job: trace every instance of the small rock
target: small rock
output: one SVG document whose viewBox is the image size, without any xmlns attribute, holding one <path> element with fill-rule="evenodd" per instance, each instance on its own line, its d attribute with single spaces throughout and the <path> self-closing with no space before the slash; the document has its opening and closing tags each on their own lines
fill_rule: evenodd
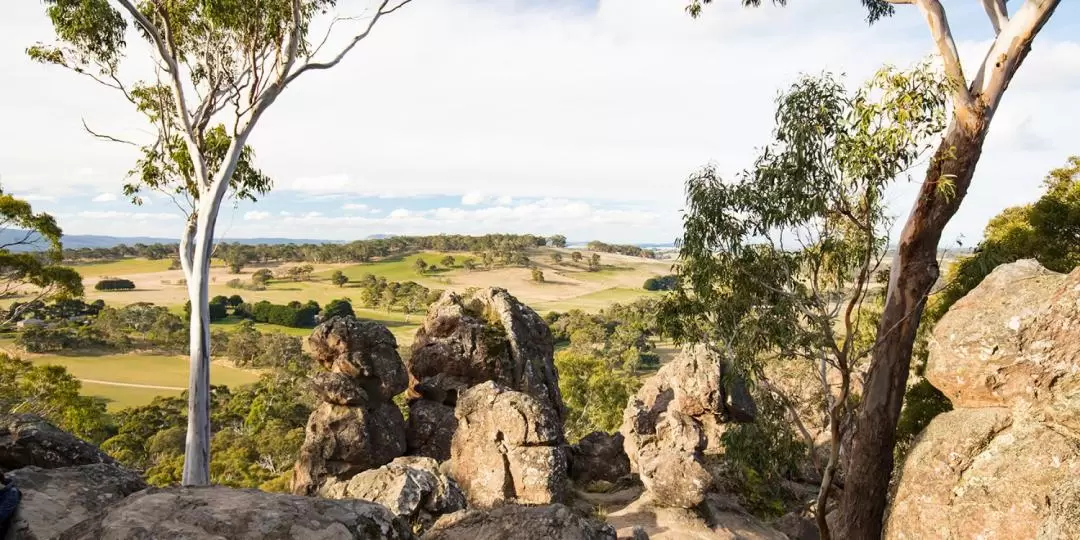
<svg viewBox="0 0 1080 540">
<path fill-rule="evenodd" d="M 567 507 L 560 504 L 541 506 L 523 506 L 508 504 L 488 511 L 471 509 L 444 516 L 438 520 L 430 531 L 423 536 L 424 540 L 528 540 L 541 539 L 564 540 L 617 540 L 616 532 L 610 525 L 578 516 Z"/>
<path fill-rule="evenodd" d="M 20 415 L 0 415 L 0 469 L 11 470 L 32 466 L 47 469 L 99 463 L 116 464 L 114 460 L 96 447 L 69 434 L 55 427 L 42 418 L 31 414 Z"/>
</svg>

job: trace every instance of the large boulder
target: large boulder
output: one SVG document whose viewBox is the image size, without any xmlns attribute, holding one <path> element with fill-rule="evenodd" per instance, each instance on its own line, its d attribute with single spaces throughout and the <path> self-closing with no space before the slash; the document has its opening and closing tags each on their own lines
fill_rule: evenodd
<svg viewBox="0 0 1080 540">
<path fill-rule="evenodd" d="M 408 377 L 398 352 L 396 339 L 386 326 L 380 323 L 341 316 L 333 318 L 317 326 L 307 341 L 307 347 L 312 357 L 330 373 L 343 375 L 336 378 L 338 382 L 327 387 L 340 387 L 342 379 L 351 381 L 364 390 L 368 398 L 374 401 L 388 401 L 408 387 Z M 331 381 L 328 377 L 321 382 L 327 383 Z"/>
<path fill-rule="evenodd" d="M 472 507 L 490 507 L 506 502 L 526 504 L 548 504 L 562 501 L 567 491 L 567 459 L 560 422 L 554 411 L 544 403 L 528 394 L 511 390 L 489 381 L 471 388 L 462 395 L 455 411 L 458 423 L 451 450 L 450 474 L 463 488 Z"/>
<path fill-rule="evenodd" d="M 405 422 L 400 410 L 392 403 L 386 402 L 364 407 L 352 407 L 323 403 L 316 408 L 309 418 L 306 428 L 306 436 L 294 469 L 293 492 L 298 495 L 313 495 L 323 482 L 331 477 L 338 480 L 346 480 L 360 472 L 386 465 L 405 452 Z"/>
<path fill-rule="evenodd" d="M 624 448 L 624 437 L 621 433 L 609 434 L 597 431 L 585 436 L 577 444 L 570 446 L 569 463 L 569 475 L 578 485 L 585 486 L 594 481 L 603 481 L 613 483 L 630 474 L 630 463 Z"/>
<path fill-rule="evenodd" d="M 713 480 L 704 465 L 704 455 L 721 453 L 720 437 L 730 422 L 752 422 L 756 415 L 756 407 L 743 381 L 732 373 L 727 362 L 704 346 L 685 347 L 677 357 L 658 371 L 630 400 L 625 410 L 620 431 L 625 437 L 624 447 L 633 472 L 637 473 L 658 504 L 689 508 L 701 503 Z"/>
<path fill-rule="evenodd" d="M 916 440 L 900 470 L 894 501 L 886 525 L 885 538 L 1073 538 L 1080 532 L 1080 520 L 1076 516 L 1077 478 L 1080 474 L 1080 446 L 1077 442 L 1080 414 L 1080 269 L 1067 276 L 1050 272 L 1031 260 L 1000 266 L 946 314 L 932 333 L 926 377 L 952 400 L 956 410 L 937 416 Z"/>
<path fill-rule="evenodd" d="M 439 471 L 439 463 L 430 457 L 399 457 L 389 464 L 379 468 L 362 472 L 347 481 L 326 482 L 319 491 L 319 496 L 334 499 L 363 499 L 383 505 L 411 525 L 414 531 L 423 531 L 430 527 L 439 516 L 465 509 L 465 497 L 457 484 Z"/>
<path fill-rule="evenodd" d="M 544 320 L 535 312 L 502 289 L 488 288 L 465 297 L 449 291 L 429 308 L 428 315 L 416 334 L 407 366 L 410 378 L 410 401 L 425 400 L 451 407 L 456 405 L 460 395 L 469 388 L 484 382 L 493 381 L 507 388 L 529 394 L 550 408 L 561 427 L 564 416 L 564 407 L 558 385 L 558 377 L 553 358 L 554 352 L 553 338 Z M 423 434 L 439 432 L 441 426 L 418 421 L 410 424 L 410 440 L 427 442 L 411 451 L 417 454 L 445 459 L 449 449 L 438 444 L 445 442 L 445 438 L 429 438 Z M 437 424 L 445 420 L 443 416 L 429 416 Z"/>
<path fill-rule="evenodd" d="M 307 423 L 305 440 L 294 468 L 292 491 L 298 495 L 313 495 L 325 481 L 345 482 L 357 473 L 385 465 L 405 453 L 406 445 L 404 417 L 392 399 L 407 388 L 408 377 L 398 352 L 395 338 L 383 324 L 348 317 L 332 317 L 318 326 L 307 341 L 307 347 L 314 359 L 327 371 L 312 374 L 311 385 L 321 402 L 311 414 Z"/>
<path fill-rule="evenodd" d="M 98 463 L 87 465 L 49 469 L 33 466 L 20 469 L 6 474 L 22 491 L 22 498 L 10 532 L 11 537 L 23 540 L 44 540 L 54 538 L 62 532 L 112 505 L 116 504 L 129 495 L 147 487 L 137 473 L 112 464 Z"/>
<path fill-rule="evenodd" d="M 115 464 L 114 460 L 96 447 L 70 434 L 58 429 L 40 417 L 30 414 L 20 415 L 0 415 L 0 470 L 11 470 L 32 466 L 46 469 L 100 463 Z"/>
<path fill-rule="evenodd" d="M 451 446 L 454 434 L 457 428 L 457 420 L 454 414 L 455 408 L 442 403 L 423 399 L 419 399 L 409 404 L 409 414 L 406 430 L 408 454 L 433 458 L 441 462 L 449 459 Z"/>
<path fill-rule="evenodd" d="M 609 525 L 578 516 L 567 507 L 560 504 L 541 506 L 523 506 L 508 504 L 489 511 L 473 509 L 466 510 L 445 516 L 436 522 L 433 528 L 423 536 L 424 540 L 531 540 L 535 539 L 568 540 L 617 540 L 615 530 Z"/>
<path fill-rule="evenodd" d="M 79 524 L 59 536 L 60 540 L 95 540 L 180 539 L 213 538 L 244 540 L 324 539 L 403 540 L 414 538 L 407 525 L 383 506 L 362 500 L 333 500 L 217 487 L 149 489 L 133 495 L 102 513 Z"/>
</svg>

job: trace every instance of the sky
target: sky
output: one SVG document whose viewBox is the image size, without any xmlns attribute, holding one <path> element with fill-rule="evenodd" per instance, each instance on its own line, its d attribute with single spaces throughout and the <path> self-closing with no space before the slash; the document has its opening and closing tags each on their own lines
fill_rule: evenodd
<svg viewBox="0 0 1080 540">
<path fill-rule="evenodd" d="M 680 235 L 685 178 L 710 162 L 729 178 L 751 165 L 757 151 L 769 141 L 776 95 L 804 73 L 836 72 L 857 86 L 885 63 L 907 68 L 933 52 L 927 28 L 914 6 L 899 5 L 895 16 L 869 27 L 857 0 L 791 0 L 787 8 L 742 9 L 735 0 L 718 0 L 695 21 L 684 13 L 685 0 L 418 0 L 380 21 L 373 33 L 333 70 L 306 74 L 291 85 L 261 120 L 250 140 L 259 167 L 275 181 L 274 191 L 255 204 L 246 202 L 222 208 L 218 239 L 268 237 L 349 240 L 379 234 L 527 232 L 565 235 L 572 240 L 669 243 Z M 53 215 L 68 234 L 174 237 L 180 233 L 181 214 L 169 200 L 149 196 L 140 208 L 126 201 L 120 190 L 137 157 L 132 147 L 94 139 L 82 129 L 84 120 L 93 130 L 147 140 L 149 131 L 138 114 L 115 92 L 64 70 L 32 63 L 23 52 L 28 45 L 54 37 L 40 1 L 7 2 L 0 25 L 0 185 Z M 1037 40 L 997 113 L 968 197 L 947 230 L 942 244 L 977 242 L 988 219 L 1007 207 L 1037 199 L 1045 173 L 1080 151 L 1080 3 L 1064 1 Z M 989 21 L 976 0 L 944 1 L 966 67 L 977 64 L 994 36 Z M 916 179 L 899 178 L 889 193 L 891 213 L 903 221 L 918 187 Z M 123 73 L 138 73 L 145 62 L 134 49 Z"/>
</svg>

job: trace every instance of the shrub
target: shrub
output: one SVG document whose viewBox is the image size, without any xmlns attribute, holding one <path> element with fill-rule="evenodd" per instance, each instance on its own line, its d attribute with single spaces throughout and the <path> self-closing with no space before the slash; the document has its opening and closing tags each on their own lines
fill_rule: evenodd
<svg viewBox="0 0 1080 540">
<path fill-rule="evenodd" d="M 678 285 L 677 276 L 673 275 L 666 275 L 664 276 L 659 276 L 647 279 L 643 285 L 643 289 L 650 291 L 665 291 L 674 290 Z"/>
<path fill-rule="evenodd" d="M 322 314 L 323 320 L 338 316 L 355 316 L 353 308 L 349 301 L 342 299 L 336 299 L 328 303 Z"/>
<path fill-rule="evenodd" d="M 95 285 L 95 289 L 101 291 L 129 290 L 133 290 L 136 288 L 134 283 L 131 280 L 119 278 L 104 278 Z"/>
</svg>

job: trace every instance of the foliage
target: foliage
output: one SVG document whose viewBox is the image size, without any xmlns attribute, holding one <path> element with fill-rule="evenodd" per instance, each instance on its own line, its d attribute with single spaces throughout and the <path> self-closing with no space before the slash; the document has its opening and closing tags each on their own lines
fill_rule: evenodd
<svg viewBox="0 0 1080 540">
<path fill-rule="evenodd" d="M 758 408 L 758 415 L 753 423 L 732 425 L 720 436 L 725 451 L 719 459 L 722 472 L 720 476 L 728 491 L 738 494 L 750 511 L 758 515 L 779 516 L 785 512 L 786 502 L 791 496 L 783 487 L 783 481 L 800 475 L 799 466 L 807 460 L 808 448 L 793 428 L 786 409 L 777 395 L 755 388 L 752 393 Z"/>
<path fill-rule="evenodd" d="M 376 277 L 371 274 L 365 274 L 357 281 L 357 285 L 360 289 L 360 304 L 369 308 L 383 307 L 388 312 L 396 308 L 408 315 L 424 310 L 441 296 L 442 291 L 429 289 L 417 283 L 410 281 L 402 283 L 388 281 L 382 277 Z"/>
<path fill-rule="evenodd" d="M 531 278 L 533 282 L 540 283 L 544 283 L 545 279 L 543 271 L 539 267 L 535 267 L 531 269 Z"/>
<path fill-rule="evenodd" d="M 30 204 L 0 190 L 0 233 L 15 228 L 15 239 L 0 246 L 0 298 L 29 294 L 30 299 L 25 305 L 38 301 L 60 298 L 70 298 L 82 296 L 83 288 L 81 277 L 74 269 L 57 265 L 62 252 L 61 238 L 63 233 L 51 215 L 43 213 L 34 213 Z M 22 311 L 16 308 L 8 310 L 8 316 L 0 325 L 6 325 L 18 318 Z M 14 253 L 11 248 L 29 246 L 39 248 L 37 252 Z"/>
<path fill-rule="evenodd" d="M 656 258 L 656 252 L 633 245 L 617 245 L 607 244 L 603 242 L 594 240 L 589 242 L 586 247 L 589 251 L 594 251 L 608 253 L 614 253 L 637 257 L 650 258 Z"/>
<path fill-rule="evenodd" d="M 560 234 L 552 235 L 548 240 L 551 246 L 558 248 L 565 248 L 567 240 L 565 236 Z"/>
<path fill-rule="evenodd" d="M 328 303 L 323 310 L 321 314 L 322 319 L 325 320 L 334 317 L 343 316 L 356 316 L 350 301 L 346 299 L 335 299 Z"/>
<path fill-rule="evenodd" d="M 43 326 L 30 326 L 19 332 L 15 340 L 15 345 L 25 351 L 36 354 L 72 350 L 94 348 L 107 345 L 99 333 L 83 324 L 64 322 L 59 322 Z"/>
<path fill-rule="evenodd" d="M 885 214 L 884 193 L 890 183 L 918 161 L 944 126 L 948 85 L 926 66 L 907 73 L 885 68 L 853 93 L 831 76 L 803 77 L 778 99 L 774 141 L 761 152 L 753 167 L 730 182 L 721 181 L 712 165 L 688 179 L 684 234 L 680 242 L 679 287 L 665 298 L 661 314 L 666 328 L 678 341 L 703 343 L 732 361 L 737 371 L 753 380 L 764 380 L 764 362 L 805 361 L 839 376 L 839 385 L 824 384 L 831 444 L 829 461 L 823 472 L 819 507 L 827 503 L 839 458 L 839 445 L 853 418 L 852 373 L 868 356 L 871 348 L 857 338 L 872 278 L 887 248 L 889 221 Z"/>
<path fill-rule="evenodd" d="M 342 287 L 349 282 L 349 278 L 340 270 L 335 270 L 331 277 L 331 283 L 338 287 Z"/>
<path fill-rule="evenodd" d="M 291 373 L 304 373 L 311 365 L 311 360 L 304 354 L 300 338 L 279 332 L 263 333 L 257 330 L 252 321 L 242 321 L 235 331 L 216 334 L 215 350 L 223 351 L 224 355 L 238 367 L 245 368 L 276 368 Z"/>
<path fill-rule="evenodd" d="M 609 362 L 594 354 L 570 349 L 557 352 L 554 363 L 560 375 L 559 381 L 560 391 L 567 409 L 565 428 L 567 439 L 573 442 L 594 431 L 614 432 L 618 430 L 626 404 L 640 384 L 636 378 L 620 369 L 611 369 Z"/>
<path fill-rule="evenodd" d="M 316 316 L 320 311 L 318 304 L 313 301 L 308 301 L 305 305 L 295 301 L 284 305 L 273 304 L 265 300 L 253 304 L 251 311 L 252 318 L 257 322 L 266 323 L 295 328 L 310 328 L 316 325 Z"/>
<path fill-rule="evenodd" d="M 590 257 L 587 268 L 588 271 L 593 272 L 599 271 L 601 267 L 599 254 L 593 253 Z"/>
<path fill-rule="evenodd" d="M 649 278 L 644 282 L 643 287 L 645 290 L 652 291 L 668 291 L 677 289 L 678 279 L 678 275 L 666 275 L 650 278 Z"/>
<path fill-rule="evenodd" d="M 46 365 L 36 366 L 29 362 L 0 353 L 0 413 L 7 414 L 31 413 L 41 416 L 58 427 L 92 442 L 99 442 L 109 435 L 112 429 L 106 410 L 105 403 L 101 400 L 80 395 L 81 383 L 62 366 Z"/>
<path fill-rule="evenodd" d="M 132 290 L 136 288 L 135 284 L 131 280 L 120 278 L 106 278 L 101 280 L 95 285 L 95 289 L 99 291 Z"/>
</svg>

